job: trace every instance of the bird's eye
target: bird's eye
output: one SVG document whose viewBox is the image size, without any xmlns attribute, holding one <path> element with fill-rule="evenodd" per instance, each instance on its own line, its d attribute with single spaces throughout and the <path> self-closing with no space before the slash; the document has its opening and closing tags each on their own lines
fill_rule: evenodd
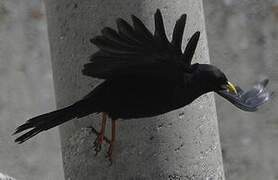
<svg viewBox="0 0 278 180">
<path fill-rule="evenodd" d="M 228 83 L 228 79 L 224 76 L 222 76 L 219 78 L 219 82 L 222 84 L 227 84 Z"/>
</svg>

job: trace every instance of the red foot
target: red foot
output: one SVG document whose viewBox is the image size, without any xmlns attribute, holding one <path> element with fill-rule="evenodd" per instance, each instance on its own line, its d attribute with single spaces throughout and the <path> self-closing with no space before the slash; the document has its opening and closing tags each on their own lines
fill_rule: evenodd
<svg viewBox="0 0 278 180">
<path fill-rule="evenodd" d="M 101 134 L 99 135 L 98 135 L 94 142 L 95 155 L 96 155 L 101 151 L 101 147 L 103 143 L 104 137 L 104 136 L 105 135 Z"/>
<path fill-rule="evenodd" d="M 112 143 L 110 143 L 109 148 L 107 152 L 107 155 L 106 156 L 110 162 L 110 165 L 112 165 L 112 160 L 113 148 L 114 144 Z"/>
</svg>

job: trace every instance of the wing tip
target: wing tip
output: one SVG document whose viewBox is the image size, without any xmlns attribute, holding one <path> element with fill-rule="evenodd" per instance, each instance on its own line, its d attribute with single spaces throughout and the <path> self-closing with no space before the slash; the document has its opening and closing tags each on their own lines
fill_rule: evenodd
<svg viewBox="0 0 278 180">
<path fill-rule="evenodd" d="M 124 20 L 121 18 L 117 18 L 116 21 L 117 24 L 122 23 Z"/>
<path fill-rule="evenodd" d="M 186 14 L 182 14 L 180 18 L 181 19 L 186 19 L 187 18 L 187 14 L 185 13 Z"/>
<path fill-rule="evenodd" d="M 200 31 L 196 31 L 193 36 L 199 37 L 197 38 L 199 39 L 201 32 Z"/>
<path fill-rule="evenodd" d="M 102 36 L 98 36 L 100 35 L 96 36 L 90 39 L 90 41 L 91 43 L 96 45 L 97 44 L 98 44 Z"/>
<path fill-rule="evenodd" d="M 158 8 L 157 7 L 155 14 L 156 15 L 161 15 L 161 10 Z"/>
<path fill-rule="evenodd" d="M 155 21 L 157 23 L 161 21 L 162 19 L 163 21 L 161 10 L 159 9 L 157 9 L 154 15 Z"/>
</svg>

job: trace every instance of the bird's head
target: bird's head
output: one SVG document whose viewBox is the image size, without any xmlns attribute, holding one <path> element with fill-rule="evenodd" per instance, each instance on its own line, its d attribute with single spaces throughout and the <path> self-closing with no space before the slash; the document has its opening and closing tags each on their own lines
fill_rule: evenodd
<svg viewBox="0 0 278 180">
<path fill-rule="evenodd" d="M 216 92 L 226 90 L 230 92 L 230 93 L 237 94 L 237 91 L 234 85 L 230 82 L 228 80 L 226 76 L 221 70 L 214 66 L 207 64 L 200 64 L 196 63 L 196 64 L 191 65 L 190 70 L 193 76 L 193 81 L 197 83 L 199 88 L 202 89 L 202 93 L 204 93 L 212 91 Z"/>
</svg>

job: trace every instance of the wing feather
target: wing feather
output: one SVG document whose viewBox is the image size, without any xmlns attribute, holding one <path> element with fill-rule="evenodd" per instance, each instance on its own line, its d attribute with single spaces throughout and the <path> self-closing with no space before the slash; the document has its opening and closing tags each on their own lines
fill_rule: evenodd
<svg viewBox="0 0 278 180">
<path fill-rule="evenodd" d="M 123 76 L 129 75 L 144 76 L 148 73 L 150 76 L 165 77 L 165 73 L 171 79 L 179 79 L 183 76 L 184 70 L 190 66 L 191 60 L 187 60 L 193 57 L 199 37 L 199 32 L 195 33 L 190 40 L 187 46 L 192 46 L 185 49 L 184 54 L 181 53 L 181 46 L 183 33 L 186 19 L 186 14 L 182 15 L 176 23 L 173 34 L 173 38 L 171 44 L 168 40 L 166 35 L 161 11 L 158 9 L 154 15 L 155 25 L 155 31 L 153 35 L 138 17 L 131 15 L 133 26 L 132 26 L 126 21 L 120 18 L 116 22 L 118 31 L 108 27 L 106 27 L 101 31 L 101 35 L 95 37 L 90 40 L 100 49 L 90 57 L 90 63 L 84 65 L 83 74 L 89 76 L 98 78 L 109 79 L 120 75 Z"/>
<path fill-rule="evenodd" d="M 152 34 L 146 27 L 140 19 L 133 15 L 131 16 L 132 18 L 133 24 L 135 32 L 144 40 L 148 42 L 152 42 L 154 39 Z"/>
<path fill-rule="evenodd" d="M 104 37 L 122 46 L 129 47 L 133 45 L 131 44 L 129 44 L 129 42 L 124 40 L 124 39 L 121 38 L 117 32 L 118 31 L 116 31 L 113 29 L 108 27 L 104 27 L 106 28 L 103 28 L 101 32 Z"/>
<path fill-rule="evenodd" d="M 136 54 L 138 51 L 138 49 L 130 47 L 131 46 L 124 46 L 117 42 L 113 41 L 112 41 L 108 39 L 103 36 L 97 36 L 91 39 L 92 44 L 93 43 L 100 49 L 101 49 L 110 53 L 121 54 Z"/>
<path fill-rule="evenodd" d="M 117 24 L 119 35 L 124 38 L 128 41 L 132 43 L 133 44 L 137 45 L 141 45 L 142 44 L 136 35 L 136 34 L 132 26 L 130 25 L 124 20 L 120 18 L 118 19 L 117 20 Z"/>
<path fill-rule="evenodd" d="M 183 58 L 182 58 L 183 60 L 186 64 L 186 66 L 190 66 L 194 54 L 199 40 L 200 34 L 200 32 L 198 31 L 193 34 L 193 35 L 190 39 L 187 45 L 183 54 Z"/>
<path fill-rule="evenodd" d="M 160 10 L 158 9 L 155 14 L 154 16 L 155 20 L 155 30 L 154 37 L 159 40 L 162 41 L 162 42 L 164 45 L 169 43 L 169 42 L 166 36 L 163 20 L 162 15 Z"/>
<path fill-rule="evenodd" d="M 174 47 L 177 50 L 175 51 L 180 51 L 181 53 L 181 48 L 183 35 L 186 22 L 187 15 L 185 14 L 183 14 L 177 21 L 174 28 L 172 38 L 172 42 L 171 42 Z"/>
</svg>

